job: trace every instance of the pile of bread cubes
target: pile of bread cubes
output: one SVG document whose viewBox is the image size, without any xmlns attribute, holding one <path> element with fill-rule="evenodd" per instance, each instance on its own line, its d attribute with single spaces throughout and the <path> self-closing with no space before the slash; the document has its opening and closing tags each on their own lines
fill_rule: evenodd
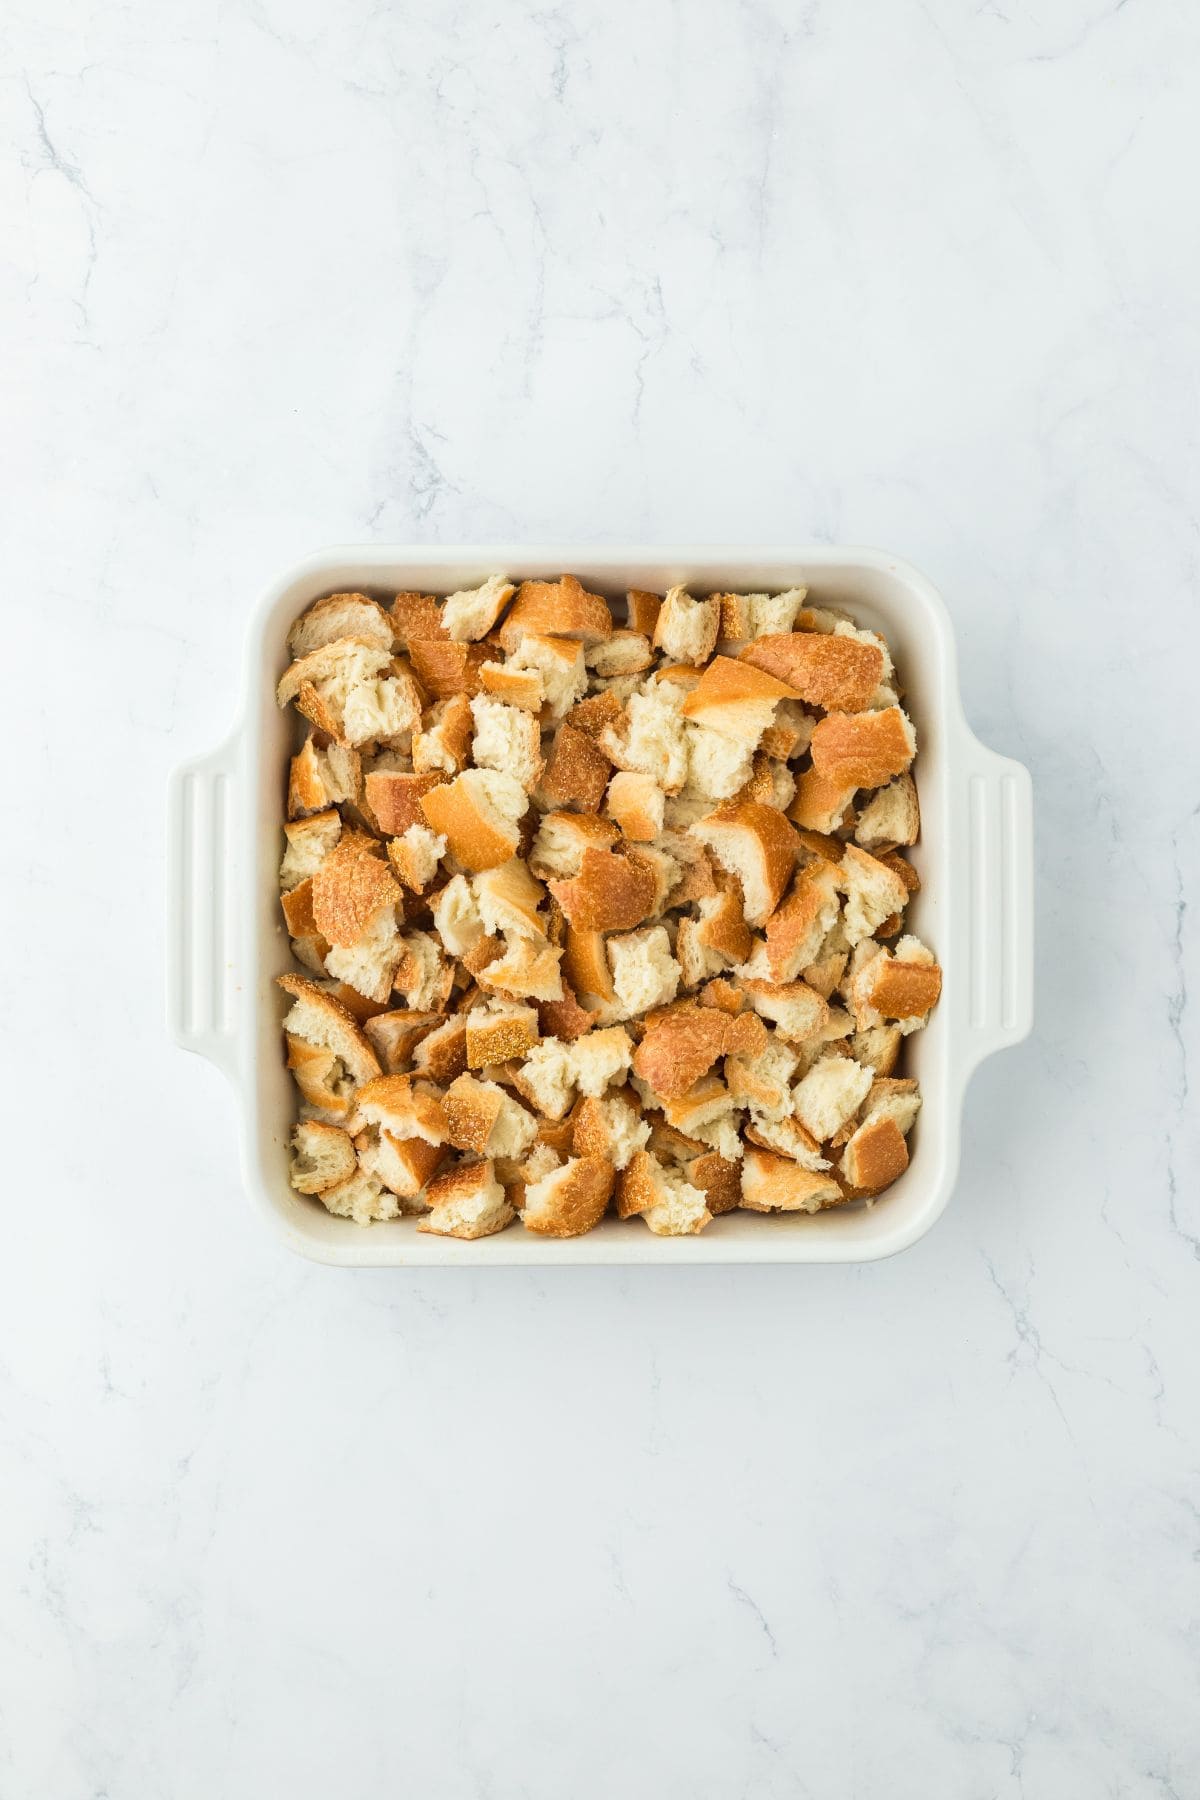
<svg viewBox="0 0 1200 1800">
<path fill-rule="evenodd" d="M 886 643 L 840 612 L 807 606 L 804 587 L 775 594 L 629 591 L 619 626 L 607 601 L 572 576 L 518 585 L 498 575 L 449 597 L 400 592 L 389 608 L 358 592 L 322 598 L 295 622 L 277 699 L 301 714 L 305 739 L 290 764 L 281 882 L 283 917 L 301 973 L 283 975 L 287 1061 L 301 1098 L 291 1146 L 291 1186 L 359 1224 L 413 1217 L 420 1231 L 474 1239 L 514 1226 L 555 1238 L 582 1235 L 611 1213 L 665 1235 L 697 1233 L 731 1210 L 809 1213 L 875 1197 L 904 1171 L 920 1093 L 896 1071 L 905 1036 L 925 1024 L 942 985 L 936 958 L 903 924 L 919 877 L 901 850 L 918 839 L 915 744 Z"/>
</svg>

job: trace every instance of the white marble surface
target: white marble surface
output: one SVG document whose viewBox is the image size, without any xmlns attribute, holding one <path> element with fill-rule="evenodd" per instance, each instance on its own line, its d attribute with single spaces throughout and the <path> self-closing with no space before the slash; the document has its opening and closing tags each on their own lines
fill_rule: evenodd
<svg viewBox="0 0 1200 1800">
<path fill-rule="evenodd" d="M 1196 447 L 1200 20 L 1190 0 L 830 0 L 558 5 L 166 0 L 161 6 L 24 0 L 0 22 L 5 712 L 9 725 L 4 877 L 5 1228 L 0 1270 L 0 1793 L 15 1800 L 326 1800 L 332 1795 L 940 1800 L 1184 1800 L 1200 1791 L 1200 1221 L 1194 892 L 1200 870 Z M 960 628 L 965 707 L 982 738 L 1032 766 L 1038 799 L 1039 1019 L 1032 1041 L 983 1070 L 968 1099 L 962 1183 L 935 1234 L 892 1264 L 855 1269 L 355 1275 L 288 1261 L 256 1224 L 238 1189 L 231 1104 L 217 1073 L 171 1049 L 162 1031 L 163 780 L 225 730 L 248 601 L 275 568 L 331 540 L 538 538 L 876 542 L 909 556 L 943 587 Z"/>
</svg>

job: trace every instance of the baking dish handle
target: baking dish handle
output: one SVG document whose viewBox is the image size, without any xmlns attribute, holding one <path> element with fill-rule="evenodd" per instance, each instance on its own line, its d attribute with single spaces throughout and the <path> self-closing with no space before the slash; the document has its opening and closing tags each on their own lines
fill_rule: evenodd
<svg viewBox="0 0 1200 1800">
<path fill-rule="evenodd" d="M 966 766 L 966 830 L 969 957 L 966 964 L 966 992 L 961 998 L 967 1027 L 964 1033 L 971 1068 L 998 1050 L 1016 1045 L 1030 1033 L 1033 1017 L 1033 814 L 1031 777 L 1024 765 L 996 754 L 972 739 Z"/>
<path fill-rule="evenodd" d="M 238 1072 L 236 1007 L 239 958 L 235 914 L 235 809 L 238 798 L 238 732 L 218 749 L 173 771 L 168 792 L 168 836 L 167 1005 L 169 1029 L 181 1047 L 208 1057 L 233 1080 Z"/>
</svg>

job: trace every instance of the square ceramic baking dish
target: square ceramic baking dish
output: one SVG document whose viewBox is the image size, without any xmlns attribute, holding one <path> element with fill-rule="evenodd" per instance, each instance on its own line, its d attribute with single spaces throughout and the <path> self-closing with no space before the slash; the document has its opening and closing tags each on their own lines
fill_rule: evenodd
<svg viewBox="0 0 1200 1800">
<path fill-rule="evenodd" d="M 905 1249 L 930 1228 L 947 1204 L 957 1173 L 963 1096 L 971 1074 L 986 1056 L 1022 1040 L 1032 1022 L 1032 805 L 1029 772 L 981 746 L 965 723 L 958 692 L 952 626 L 939 594 L 915 569 L 888 555 L 856 549 L 741 550 L 504 547 L 339 548 L 314 555 L 272 582 L 254 612 L 247 639 L 241 719 L 224 745 L 173 774 L 169 810 L 169 1023 L 179 1044 L 209 1057 L 229 1076 L 239 1111 L 243 1179 L 256 1206 L 292 1250 L 342 1266 L 866 1261 Z M 388 600 L 399 590 L 453 592 L 498 571 L 520 578 L 555 578 L 566 569 L 617 602 L 629 588 L 763 591 L 807 584 L 811 604 L 841 606 L 888 638 L 918 735 L 922 837 L 913 854 L 923 885 L 910 910 L 911 929 L 933 948 L 944 969 L 944 992 L 928 1028 L 908 1040 L 907 1071 L 919 1078 L 924 1104 L 912 1136 L 910 1168 L 879 1202 L 807 1215 L 725 1214 L 696 1237 L 657 1238 L 638 1220 L 607 1220 L 582 1239 L 545 1240 L 516 1227 L 472 1243 L 417 1232 L 413 1219 L 357 1227 L 289 1188 L 287 1145 L 297 1097 L 284 1063 L 280 1026 L 287 1003 L 273 979 L 292 966 L 279 908 L 277 880 L 288 756 L 294 748 L 294 719 L 275 705 L 275 685 L 287 662 L 286 635 L 295 616 L 322 594 L 350 589 Z"/>
</svg>

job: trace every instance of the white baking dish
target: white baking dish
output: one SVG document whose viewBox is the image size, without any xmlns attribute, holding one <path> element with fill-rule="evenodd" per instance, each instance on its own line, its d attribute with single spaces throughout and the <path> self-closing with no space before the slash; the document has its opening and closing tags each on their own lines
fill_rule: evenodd
<svg viewBox="0 0 1200 1800">
<path fill-rule="evenodd" d="M 792 550 L 508 548 L 345 548 L 315 554 L 272 583 L 257 606 L 248 632 L 241 720 L 220 749 L 177 770 L 171 783 L 169 829 L 169 1020 L 178 1043 L 211 1058 L 231 1079 L 240 1108 L 243 1179 L 257 1206 L 291 1248 L 320 1261 L 348 1265 L 611 1263 L 842 1262 L 874 1259 L 906 1248 L 931 1227 L 949 1199 L 957 1172 L 963 1095 L 971 1074 L 985 1057 L 1024 1038 L 1032 1021 L 1032 803 L 1027 769 L 980 746 L 965 722 L 958 693 L 952 627 L 940 596 L 915 569 L 878 551 L 825 548 Z M 287 1145 L 297 1097 L 284 1065 L 280 1025 L 287 1004 L 273 980 L 291 966 L 277 890 L 287 758 L 293 748 L 293 721 L 274 702 L 290 623 L 313 599 L 332 591 L 359 590 L 388 599 L 398 590 L 448 591 L 476 584 L 489 573 L 555 578 L 566 569 L 609 597 L 620 598 L 628 587 L 769 590 L 806 583 L 811 603 L 843 606 L 888 637 L 918 734 L 922 834 L 913 856 L 924 884 L 911 909 L 912 929 L 935 950 L 944 969 L 944 993 L 927 1029 L 908 1040 L 907 1069 L 920 1080 L 924 1104 L 912 1137 L 910 1168 L 878 1203 L 804 1215 L 725 1214 L 696 1237 L 657 1238 L 638 1220 L 608 1220 L 582 1239 L 541 1239 L 517 1226 L 473 1243 L 418 1233 L 412 1219 L 358 1227 L 293 1192 L 287 1180 Z"/>
</svg>

